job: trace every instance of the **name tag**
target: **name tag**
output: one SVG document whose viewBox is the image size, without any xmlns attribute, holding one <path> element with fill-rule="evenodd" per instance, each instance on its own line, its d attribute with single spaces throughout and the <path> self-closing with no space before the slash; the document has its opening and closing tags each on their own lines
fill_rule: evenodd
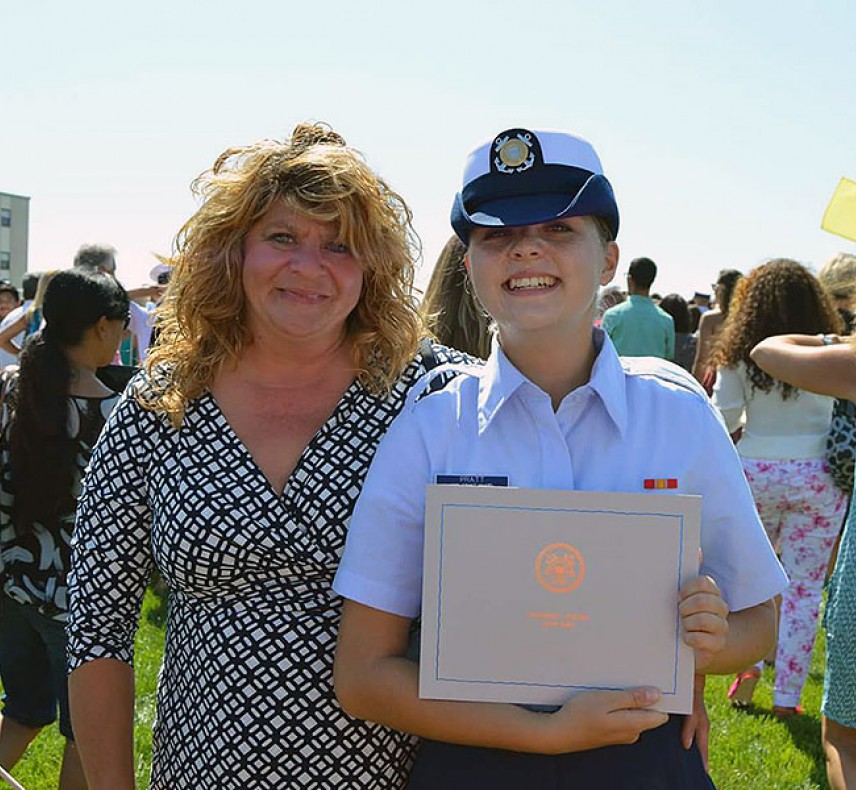
<svg viewBox="0 0 856 790">
<path fill-rule="evenodd" d="M 447 475 L 437 474 L 435 484 L 441 485 L 445 484 L 458 485 L 492 486 L 503 487 L 508 487 L 508 477 L 500 475 Z"/>
</svg>

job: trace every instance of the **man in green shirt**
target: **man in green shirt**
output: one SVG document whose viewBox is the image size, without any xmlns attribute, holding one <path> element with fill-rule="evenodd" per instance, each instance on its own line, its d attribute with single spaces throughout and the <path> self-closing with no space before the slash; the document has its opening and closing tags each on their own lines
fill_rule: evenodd
<svg viewBox="0 0 856 790">
<path fill-rule="evenodd" d="M 653 303 L 649 295 L 651 286 L 658 272 L 656 265 L 650 258 L 643 257 L 632 260 L 627 276 L 629 300 L 607 310 L 602 317 L 602 328 L 607 332 L 620 356 L 652 356 L 674 361 L 675 338 L 673 318 Z"/>
</svg>

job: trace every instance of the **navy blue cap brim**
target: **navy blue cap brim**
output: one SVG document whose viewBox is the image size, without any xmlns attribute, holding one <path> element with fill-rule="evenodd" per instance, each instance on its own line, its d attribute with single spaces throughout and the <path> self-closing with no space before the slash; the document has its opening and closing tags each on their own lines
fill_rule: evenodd
<svg viewBox="0 0 856 790">
<path fill-rule="evenodd" d="M 567 217 L 592 215 L 605 218 L 614 236 L 618 236 L 619 216 L 612 188 L 605 176 L 592 174 L 574 195 L 549 193 L 514 195 L 486 201 L 473 209 L 472 213 L 467 212 L 462 194 L 457 195 L 452 209 L 451 220 L 455 232 L 464 243 L 468 244 L 471 230 L 475 227 L 517 227 L 542 223 Z"/>
<path fill-rule="evenodd" d="M 509 197 L 486 202 L 468 217 L 472 223 L 481 226 L 503 226 L 510 227 L 541 223 L 560 216 L 569 206 L 568 195 L 559 195 L 543 194 L 525 196 Z"/>
</svg>

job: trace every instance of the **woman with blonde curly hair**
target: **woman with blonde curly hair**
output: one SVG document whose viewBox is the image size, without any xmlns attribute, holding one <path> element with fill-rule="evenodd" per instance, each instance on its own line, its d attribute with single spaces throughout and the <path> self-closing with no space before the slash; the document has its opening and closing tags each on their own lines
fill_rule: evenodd
<svg viewBox="0 0 856 790">
<path fill-rule="evenodd" d="M 815 636 L 823 580 L 845 508 L 845 496 L 834 484 L 825 459 L 825 446 L 833 405 L 833 399 L 796 388 L 767 374 L 749 357 L 753 348 L 767 337 L 784 334 L 823 334 L 840 332 L 841 322 L 829 297 L 817 279 L 805 267 L 790 259 L 775 259 L 755 269 L 738 283 L 728 321 L 724 326 L 712 359 L 720 371 L 712 396 L 732 433 L 744 422 L 743 434 L 737 446 L 761 519 L 791 581 L 782 597 L 774 695 L 774 714 L 784 719 L 799 713 L 799 701 L 807 675 Z M 729 697 L 736 706 L 748 705 L 761 672 L 761 663 L 739 674 L 729 690 Z"/>
<path fill-rule="evenodd" d="M 818 278 L 832 298 L 844 324 L 844 332 L 849 335 L 852 331 L 855 319 L 854 310 L 856 306 L 856 255 L 845 253 L 838 253 L 829 260 L 819 271 Z"/>
<path fill-rule="evenodd" d="M 69 632 L 71 708 L 78 743 L 90 788 L 133 788 L 133 637 L 147 578 L 155 566 L 169 588 L 167 637 L 153 738 L 152 787 L 400 787 L 411 764 L 412 738 L 345 716 L 334 699 L 331 673 L 340 602 L 330 589 L 353 506 L 378 442 L 426 365 L 417 348 L 422 332 L 411 290 L 416 249 L 407 204 L 328 126 L 298 125 L 290 139 L 228 149 L 193 185 L 203 204 L 177 235 L 172 278 L 159 311 L 160 339 L 114 414 L 94 454 L 75 529 Z M 439 346 L 429 364 L 451 358 Z"/>
</svg>

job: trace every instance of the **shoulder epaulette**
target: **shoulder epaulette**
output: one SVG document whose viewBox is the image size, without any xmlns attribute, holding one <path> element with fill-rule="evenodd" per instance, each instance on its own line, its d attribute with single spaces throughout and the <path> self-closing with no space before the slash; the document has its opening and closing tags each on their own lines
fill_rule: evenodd
<svg viewBox="0 0 856 790">
<path fill-rule="evenodd" d="M 674 364 L 655 357 L 621 357 L 621 363 L 625 373 L 629 375 L 650 376 L 670 383 L 681 388 L 695 393 L 707 399 L 707 394 L 696 379 L 689 373 L 682 368 Z"/>
</svg>

